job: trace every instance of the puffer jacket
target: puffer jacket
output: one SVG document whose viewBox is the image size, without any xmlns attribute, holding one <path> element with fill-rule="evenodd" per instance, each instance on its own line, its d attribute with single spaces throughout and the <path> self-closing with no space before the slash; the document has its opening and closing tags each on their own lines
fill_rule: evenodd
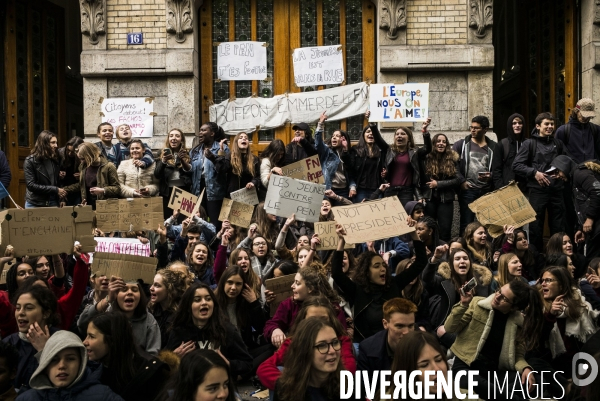
<svg viewBox="0 0 600 401">
<path fill-rule="evenodd" d="M 458 334 L 451 350 L 456 356 L 470 366 L 472 362 L 476 360 L 486 341 L 491 329 L 495 313 L 502 313 L 492 309 L 493 294 L 486 297 L 474 297 L 467 308 L 460 303 L 454 306 L 444 325 L 447 332 Z M 517 339 L 523 324 L 523 316 L 520 311 L 513 311 L 508 318 L 505 329 L 504 338 L 500 355 L 499 370 L 516 371 L 522 373 L 524 369 L 530 367 L 524 358 L 525 352 L 524 344 Z"/>
<path fill-rule="evenodd" d="M 145 187 L 149 189 L 148 196 L 156 196 L 159 190 L 158 181 L 154 175 L 154 165 L 152 165 L 148 168 L 144 169 L 135 166 L 132 159 L 121 162 L 117 171 L 121 190 L 121 196 L 128 198 L 134 198 L 134 192 Z"/>
<path fill-rule="evenodd" d="M 443 203 L 454 201 L 455 197 L 456 191 L 463 180 L 461 176 L 458 174 L 459 164 L 458 165 L 459 156 L 455 151 L 451 150 L 450 151 L 455 164 L 455 175 L 449 175 L 443 174 L 438 178 L 434 178 L 437 182 L 437 188 L 433 189 L 429 188 L 426 184 L 433 179 L 427 172 L 426 167 L 426 161 L 422 162 L 423 179 L 421 182 L 421 192 L 424 199 L 430 201 L 434 195 L 440 198 Z"/>
<path fill-rule="evenodd" d="M 425 287 L 431 298 L 430 304 L 435 306 L 436 302 L 432 299 L 436 296 L 439 296 L 438 308 L 431 313 L 431 321 L 433 328 L 437 328 L 442 325 L 451 311 L 452 306 L 456 304 L 460 299 L 451 279 L 451 270 L 452 268 L 448 262 L 436 263 L 429 261 L 422 274 L 422 280 Z M 472 264 L 473 274 L 477 280 L 478 284 L 475 290 L 476 296 L 487 297 L 492 293 L 491 286 L 493 277 L 491 272 L 488 268 L 476 264 Z"/>
<path fill-rule="evenodd" d="M 26 201 L 34 206 L 39 207 L 49 206 L 49 202 L 59 202 L 58 192 L 60 164 L 58 159 L 49 159 L 53 166 L 54 173 L 47 170 L 43 161 L 37 159 L 32 155 L 26 157 L 23 168 L 26 182 Z"/>
<path fill-rule="evenodd" d="M 103 157 L 100 157 L 100 163 L 101 163 L 97 172 L 97 186 L 105 190 L 105 192 L 96 196 L 100 200 L 114 198 L 119 198 L 121 194 L 119 180 L 116 167 L 110 162 Z M 85 178 L 87 167 L 80 166 L 79 172 L 80 170 L 79 182 L 68 186 L 64 188 L 68 193 L 80 192 L 82 201 L 86 199 L 86 189 Z"/>
</svg>

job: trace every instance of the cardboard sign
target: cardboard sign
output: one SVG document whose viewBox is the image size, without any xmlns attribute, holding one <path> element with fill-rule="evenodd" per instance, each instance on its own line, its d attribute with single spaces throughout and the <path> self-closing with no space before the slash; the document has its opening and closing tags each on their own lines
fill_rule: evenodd
<svg viewBox="0 0 600 401">
<path fill-rule="evenodd" d="M 329 221 L 327 222 L 318 222 L 314 223 L 314 228 L 315 234 L 318 234 L 318 236 L 321 241 L 321 245 L 317 245 L 317 250 L 337 250 L 339 238 L 336 232 L 336 221 Z M 354 248 L 354 244 L 345 241 L 344 249 L 349 249 Z"/>
<path fill-rule="evenodd" d="M 376 201 L 331 208 L 336 221 L 343 226 L 346 232 L 345 241 L 352 243 L 360 243 L 393 237 L 414 231 L 414 228 L 410 227 L 406 224 L 407 216 L 403 206 L 396 196 L 392 196 Z"/>
<path fill-rule="evenodd" d="M 317 222 L 319 219 L 321 204 L 324 194 L 325 186 L 278 175 L 272 174 L 270 178 L 264 208 L 268 213 L 287 218 L 294 213 L 297 221 Z"/>
<path fill-rule="evenodd" d="M 101 252 L 119 254 L 135 255 L 139 256 L 150 257 L 151 253 L 150 243 L 143 244 L 138 238 L 121 238 L 99 237 L 95 237 L 96 243 L 95 252 Z"/>
<path fill-rule="evenodd" d="M 178 210 L 182 214 L 189 217 L 193 216 L 200 206 L 198 201 L 199 197 L 196 196 L 177 187 L 173 187 L 170 199 L 168 205 L 169 209 Z M 201 203 L 202 198 L 200 198 L 200 203 Z M 201 195 L 202 197 L 204 190 Z"/>
<path fill-rule="evenodd" d="M 248 228 L 250 224 L 254 210 L 254 206 L 224 198 L 222 206 L 219 217 L 219 221 L 229 220 L 230 224 L 244 228 Z"/>
<path fill-rule="evenodd" d="M 132 132 L 132 138 L 153 137 L 153 117 L 154 115 L 152 98 L 138 97 L 140 98 L 109 98 L 102 100 L 101 109 L 102 122 L 107 122 L 113 125 L 115 129 L 115 136 L 117 126 L 123 124 L 128 124 Z"/>
<path fill-rule="evenodd" d="M 283 167 L 282 168 L 283 175 L 289 177 L 314 183 L 323 184 L 325 183 L 319 157 L 315 155 Z"/>
<path fill-rule="evenodd" d="M 292 53 L 295 83 L 299 87 L 326 85 L 334 85 L 341 84 L 344 80 L 344 65 L 343 54 L 341 45 L 334 45 L 332 46 L 325 46 L 297 48 Z"/>
<path fill-rule="evenodd" d="M 107 233 L 113 231 L 154 230 L 163 222 L 162 197 L 152 197 L 150 198 L 137 198 L 121 199 L 99 200 L 96 203 L 96 212 L 97 228 Z"/>
<path fill-rule="evenodd" d="M 120 277 L 126 282 L 136 281 L 137 279 L 141 279 L 146 283 L 152 283 L 156 272 L 157 261 L 155 258 L 99 252 L 96 252 L 93 259 L 92 266 L 92 272 L 101 275 L 105 275 L 110 278 L 111 276 Z"/>
<path fill-rule="evenodd" d="M 92 234 L 94 213 L 91 206 L 77 207 L 54 207 L 49 208 L 17 209 L 8 209 L 0 212 L 1 242 L 0 253 L 4 253 L 7 246 L 13 245 L 15 257 L 30 256 L 52 255 L 62 253 L 72 253 L 76 239 L 81 243 L 83 252 L 92 252 L 96 246 Z"/>
<path fill-rule="evenodd" d="M 262 42 L 242 41 L 226 42 L 218 44 L 217 55 L 217 78 L 224 81 L 239 80 L 265 80 L 267 77 L 267 52 L 266 43 Z"/>
<path fill-rule="evenodd" d="M 13 264 L 17 263 L 17 261 L 14 257 L 13 259 L 5 264 L 1 274 L 0 275 L 0 284 L 6 284 L 6 276 L 9 269 L 11 268 Z"/>
<path fill-rule="evenodd" d="M 249 189 L 243 188 L 239 190 L 230 193 L 231 200 L 238 202 L 244 203 L 250 205 L 257 205 L 259 202 L 256 189 L 255 187 Z"/>
<path fill-rule="evenodd" d="M 275 296 L 275 300 L 271 303 L 270 308 L 270 313 L 272 317 L 274 315 L 280 303 L 291 296 L 292 296 L 292 290 L 291 286 L 294 282 L 295 278 L 295 274 L 291 274 L 280 277 L 269 279 L 265 281 L 265 286 L 267 290 L 273 291 Z"/>
<path fill-rule="evenodd" d="M 469 204 L 469 208 L 475 213 L 478 221 L 487 228 L 490 235 L 495 238 L 503 234 L 503 225 L 511 225 L 517 227 L 521 227 L 527 223 L 535 221 L 536 214 L 527 199 L 519 189 L 514 181 L 508 185 L 491 193 L 481 197 L 474 202 Z M 560 194 L 555 195 L 560 197 Z"/>
<path fill-rule="evenodd" d="M 370 114 L 369 122 L 407 122 L 426 121 L 429 111 L 428 105 L 429 101 L 429 83 L 412 83 L 410 84 L 371 84 L 370 89 Z"/>
</svg>

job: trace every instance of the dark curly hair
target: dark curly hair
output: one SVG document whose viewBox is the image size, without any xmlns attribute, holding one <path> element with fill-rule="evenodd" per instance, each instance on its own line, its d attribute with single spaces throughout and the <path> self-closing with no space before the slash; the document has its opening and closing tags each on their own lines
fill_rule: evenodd
<svg viewBox="0 0 600 401">
<path fill-rule="evenodd" d="M 15 307 L 20 297 L 25 294 L 31 295 L 38 303 L 41 306 L 43 313 L 49 313 L 49 317 L 45 319 L 46 325 L 50 327 L 58 325 L 60 322 L 60 317 L 57 312 L 57 307 L 58 305 L 56 297 L 52 291 L 45 286 L 28 284 L 30 285 L 24 285 L 22 289 L 16 293 L 12 303 Z M 36 279 L 31 281 L 37 281 L 37 277 Z"/>
<path fill-rule="evenodd" d="M 354 282 L 363 289 L 366 293 L 370 293 L 370 272 L 371 262 L 374 257 L 381 257 L 378 253 L 371 251 L 363 252 L 358 259 L 357 267 L 353 278 Z M 388 289 L 390 287 L 391 275 L 390 267 L 386 265 L 386 272 L 385 289 Z M 382 261 L 382 263 L 386 263 Z"/>
</svg>

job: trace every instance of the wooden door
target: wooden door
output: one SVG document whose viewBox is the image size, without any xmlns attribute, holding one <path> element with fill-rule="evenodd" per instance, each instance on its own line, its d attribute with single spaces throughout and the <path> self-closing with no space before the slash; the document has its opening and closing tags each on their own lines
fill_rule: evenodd
<svg viewBox="0 0 600 401">
<path fill-rule="evenodd" d="M 292 49 L 303 47 L 341 44 L 344 50 L 346 83 L 351 84 L 369 80 L 375 82 L 375 5 L 369 0 L 207 0 L 200 8 L 200 28 L 201 118 L 203 122 L 209 120 L 208 106 L 213 103 L 219 103 L 229 98 L 238 98 L 254 96 L 271 97 L 280 94 L 322 89 L 322 87 L 299 88 L 293 83 Z M 216 82 L 216 51 L 215 42 L 240 41 L 247 40 L 268 42 L 267 55 L 268 81 L 232 81 Z M 293 135 L 290 124 L 273 130 L 260 130 L 252 135 L 252 150 L 255 154 L 261 151 L 274 139 L 280 139 L 286 144 L 290 142 Z M 338 128 L 347 130 L 353 140 L 357 141 L 365 122 L 361 115 L 337 123 Z M 331 122 L 327 128 L 334 127 L 336 123 Z"/>
<path fill-rule="evenodd" d="M 38 134 L 45 129 L 56 133 L 60 144 L 66 141 L 64 82 L 64 17 L 63 9 L 49 2 L 38 0 L 6 0 L 6 20 L 4 36 L 4 63 L 6 111 L 6 153 L 13 176 L 9 191 L 17 203 L 24 205 L 26 187 L 23 170 L 24 159 L 29 155 Z"/>
</svg>

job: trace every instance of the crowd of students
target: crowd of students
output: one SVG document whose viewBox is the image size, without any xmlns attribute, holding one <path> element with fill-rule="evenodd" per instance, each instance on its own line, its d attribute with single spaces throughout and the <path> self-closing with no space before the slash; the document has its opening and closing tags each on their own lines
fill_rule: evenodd
<svg viewBox="0 0 600 401">
<path fill-rule="evenodd" d="M 223 130 L 214 123 L 203 124 L 190 151 L 180 130 L 172 129 L 157 156 L 125 126 L 99 125 L 97 144 L 74 138 L 59 150 L 55 133 L 42 131 L 25 163 L 26 208 L 84 204 L 94 207 L 97 199 L 163 196 L 165 224 L 152 232 L 94 234 L 128 236 L 149 242 L 158 265 L 153 283 L 133 282 L 91 271 L 88 256 L 75 245 L 72 254 L 13 259 L 11 246 L 0 260 L 0 271 L 6 268 L 6 291 L 0 291 L 0 400 L 23 399 L 191 400 L 240 399 L 235 384 L 256 378 L 280 401 L 340 399 L 340 371 L 479 371 L 475 389 L 481 399 L 518 399 L 522 396 L 504 392 L 494 397 L 487 373 L 503 374 L 527 388 L 542 381 L 541 372 L 550 372 L 557 378 L 539 397 L 598 399 L 600 379 L 582 389 L 573 384 L 572 360 L 578 352 L 587 352 L 600 362 L 600 223 L 600 162 L 596 159 L 600 145 L 592 101 L 581 99 L 568 122 L 554 135 L 554 116 L 540 113 L 528 138 L 524 118 L 517 113 L 509 117 L 506 138 L 497 143 L 485 135 L 490 123 L 485 116 L 473 117 L 468 136 L 452 145 L 444 133 L 429 136 L 429 118 L 422 126 L 424 147 L 416 147 L 411 128 L 397 128 L 389 145 L 374 124 L 368 124 L 354 147 L 344 130 L 326 130 L 327 114 L 321 114 L 314 135 L 306 123 L 294 125 L 295 138 L 287 145 L 276 138 L 258 157 L 251 152 L 247 133 L 236 134 L 229 147 Z M 217 219 L 224 199 L 240 188 L 256 189 L 260 201 L 264 201 L 271 174 L 282 175 L 282 167 L 315 154 L 320 158 L 326 189 L 318 220 L 333 221 L 332 207 L 397 195 L 405 208 L 411 234 L 346 247 L 344 227 L 337 225 L 338 250 L 322 251 L 313 224 L 271 215 L 257 204 L 250 227 L 238 227 Z M 536 221 L 525 227 L 504 226 L 504 234 L 493 240 L 468 207 L 468 203 L 515 180 L 536 212 Z M 196 216 L 188 218 L 166 207 L 174 186 L 205 197 Z M 267 279 L 293 275 L 292 296 L 275 305 L 276 295 L 264 286 Z M 460 204 L 460 236 L 451 237 L 455 198 Z M 543 236 L 546 210 L 551 236 L 544 249 Z"/>
</svg>

